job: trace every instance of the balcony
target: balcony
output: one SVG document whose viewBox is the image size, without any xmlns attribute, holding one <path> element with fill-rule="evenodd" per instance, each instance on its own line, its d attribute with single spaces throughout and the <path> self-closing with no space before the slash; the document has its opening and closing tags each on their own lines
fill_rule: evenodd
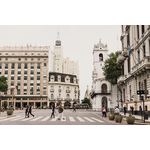
<svg viewBox="0 0 150 150">
<path fill-rule="evenodd" d="M 75 93 L 77 93 L 77 90 L 74 90 Z"/>
<path fill-rule="evenodd" d="M 91 94 L 91 98 L 92 98 L 97 95 L 111 95 L 111 90 L 104 91 L 102 90 L 93 90 Z"/>
<path fill-rule="evenodd" d="M 126 57 L 122 55 L 124 54 L 120 54 L 117 58 L 117 63 L 119 63 L 119 64 L 123 63 L 126 58 Z"/>
<path fill-rule="evenodd" d="M 150 56 L 148 56 L 146 57 L 133 67 L 132 68 L 131 72 L 132 76 L 134 74 L 140 74 L 144 72 L 145 72 L 146 69 L 150 69 Z"/>
<path fill-rule="evenodd" d="M 125 75 L 122 75 L 118 77 L 117 82 L 118 84 L 122 84 L 125 83 L 126 77 Z"/>
<path fill-rule="evenodd" d="M 61 92 L 61 89 L 58 89 L 58 92 Z"/>
<path fill-rule="evenodd" d="M 72 91 L 70 90 L 66 90 L 66 93 L 70 93 Z"/>
<path fill-rule="evenodd" d="M 50 92 L 54 92 L 54 89 L 50 89 Z"/>
<path fill-rule="evenodd" d="M 73 99 L 69 98 L 65 98 L 64 100 L 71 101 Z"/>
</svg>

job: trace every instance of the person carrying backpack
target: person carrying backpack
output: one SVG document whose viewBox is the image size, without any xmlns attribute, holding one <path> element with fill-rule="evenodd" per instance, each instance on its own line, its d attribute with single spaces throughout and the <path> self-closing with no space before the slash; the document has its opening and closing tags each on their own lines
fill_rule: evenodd
<svg viewBox="0 0 150 150">
<path fill-rule="evenodd" d="M 58 110 L 58 114 L 59 112 L 58 116 L 58 120 L 61 120 L 61 118 L 65 119 L 63 116 L 63 110 L 64 110 L 61 103 L 60 104 Z M 60 116 L 61 116 L 61 117 L 60 118 Z"/>
</svg>

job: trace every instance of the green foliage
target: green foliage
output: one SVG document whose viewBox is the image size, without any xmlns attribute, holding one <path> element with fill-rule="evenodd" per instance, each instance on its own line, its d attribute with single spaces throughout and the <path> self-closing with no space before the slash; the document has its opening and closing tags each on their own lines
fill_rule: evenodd
<svg viewBox="0 0 150 150">
<path fill-rule="evenodd" d="M 130 113 L 129 116 L 132 116 Z"/>
<path fill-rule="evenodd" d="M 108 56 L 110 57 L 107 59 L 106 60 L 104 63 L 104 67 L 102 68 L 104 72 L 105 79 L 109 82 L 112 84 L 110 85 L 116 85 L 117 83 L 117 79 L 121 74 L 121 68 L 117 62 L 117 58 L 119 54 L 120 56 L 121 52 L 119 51 L 117 51 L 117 52 L 109 54 Z"/>
<path fill-rule="evenodd" d="M 85 98 L 84 99 L 82 102 L 82 103 L 86 103 L 90 106 L 91 105 L 90 100 L 91 99 Z"/>
<path fill-rule="evenodd" d="M 5 76 L 1 76 L 0 79 L 0 91 L 2 92 L 7 91 L 8 87 L 7 80 L 6 82 L 7 78 Z"/>
</svg>

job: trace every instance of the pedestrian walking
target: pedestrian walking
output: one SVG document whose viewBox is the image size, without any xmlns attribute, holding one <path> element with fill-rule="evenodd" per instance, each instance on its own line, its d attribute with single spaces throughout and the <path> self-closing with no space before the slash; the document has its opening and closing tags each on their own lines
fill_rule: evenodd
<svg viewBox="0 0 150 150">
<path fill-rule="evenodd" d="M 106 118 L 106 108 L 104 106 L 103 111 L 103 117 L 105 115 Z"/>
<path fill-rule="evenodd" d="M 51 117 L 52 119 L 52 115 L 54 119 L 55 118 L 54 111 L 55 113 L 55 108 L 56 107 L 52 106 L 52 111 L 50 119 Z"/>
<path fill-rule="evenodd" d="M 134 107 L 132 106 L 131 106 L 132 116 L 133 114 Z"/>
<path fill-rule="evenodd" d="M 74 105 L 73 109 L 73 113 L 75 111 L 76 113 L 76 109 Z"/>
<path fill-rule="evenodd" d="M 102 118 L 104 115 L 103 111 L 104 107 L 102 107 Z"/>
<path fill-rule="evenodd" d="M 124 115 L 126 115 L 126 106 L 124 106 Z"/>
<path fill-rule="evenodd" d="M 26 104 L 25 115 L 25 119 L 28 115 L 28 106 Z"/>
<path fill-rule="evenodd" d="M 60 104 L 58 110 L 58 114 L 59 112 L 58 116 L 58 120 L 61 120 L 61 118 L 65 119 L 63 116 L 63 110 L 64 110 L 61 103 Z"/>
<path fill-rule="evenodd" d="M 29 117 L 29 112 L 34 118 L 34 116 L 31 112 L 31 104 L 29 104 L 28 113 L 28 119 Z"/>
</svg>

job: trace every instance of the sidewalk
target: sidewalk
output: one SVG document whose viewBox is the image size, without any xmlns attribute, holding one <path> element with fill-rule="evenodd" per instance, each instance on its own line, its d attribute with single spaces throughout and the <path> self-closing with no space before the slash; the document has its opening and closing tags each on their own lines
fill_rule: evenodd
<svg viewBox="0 0 150 150">
<path fill-rule="evenodd" d="M 137 121 L 143 123 L 143 122 L 142 118 L 144 118 L 139 115 L 131 115 L 135 117 L 135 121 Z M 120 112 L 120 114 L 124 117 L 125 117 L 129 116 L 129 113 L 126 113 L 126 116 L 125 116 L 123 112 Z M 150 118 L 147 119 L 149 120 L 145 120 L 145 123 L 149 123 L 150 125 Z"/>
</svg>

